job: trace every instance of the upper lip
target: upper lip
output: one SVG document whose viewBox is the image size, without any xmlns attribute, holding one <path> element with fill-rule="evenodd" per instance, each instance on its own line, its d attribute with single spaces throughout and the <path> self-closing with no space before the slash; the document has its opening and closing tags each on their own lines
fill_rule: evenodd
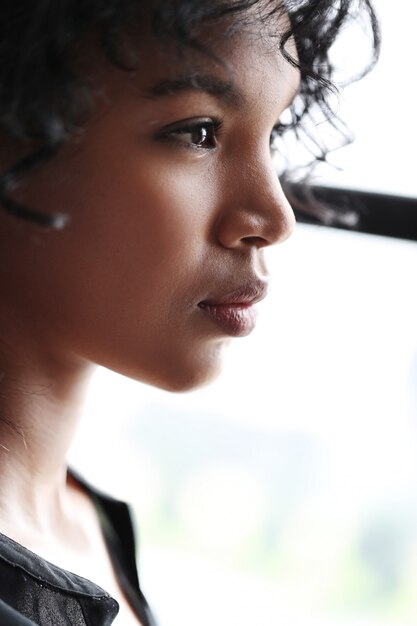
<svg viewBox="0 0 417 626">
<path fill-rule="evenodd" d="M 268 290 L 268 282 L 258 279 L 254 279 L 235 289 L 226 293 L 218 295 L 200 302 L 199 306 L 208 306 L 227 305 L 236 306 L 241 305 L 246 307 L 257 303 L 266 297 Z"/>
</svg>

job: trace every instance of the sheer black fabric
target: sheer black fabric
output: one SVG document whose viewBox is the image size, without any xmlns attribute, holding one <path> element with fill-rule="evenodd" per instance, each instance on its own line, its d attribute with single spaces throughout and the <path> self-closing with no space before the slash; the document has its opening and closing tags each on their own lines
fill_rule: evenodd
<svg viewBox="0 0 417 626">
<path fill-rule="evenodd" d="M 110 626 L 118 613 L 118 604 L 108 593 L 92 582 L 77 575 L 66 571 L 50 563 L 4 535 L 0 534 L 0 626 Z M 116 573 L 124 591 L 143 626 L 156 626 L 146 601 L 140 589 L 136 568 L 134 531 L 128 506 L 123 502 L 114 499 L 94 489 L 71 470 L 73 476 L 93 500 L 99 515 L 103 532 Z"/>
</svg>

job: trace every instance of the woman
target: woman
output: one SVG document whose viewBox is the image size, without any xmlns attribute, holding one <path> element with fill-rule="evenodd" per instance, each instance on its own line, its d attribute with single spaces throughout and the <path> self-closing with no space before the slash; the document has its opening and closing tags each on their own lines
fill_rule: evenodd
<svg viewBox="0 0 417 626">
<path fill-rule="evenodd" d="M 2 3 L 0 63 L 1 168 L 0 257 L 0 624 L 72 625 L 151 624 L 153 620 L 137 583 L 131 522 L 125 505 L 99 494 L 66 467 L 66 453 L 76 428 L 89 381 L 97 363 L 141 381 L 170 390 L 186 390 L 209 381 L 219 371 L 223 349 L 232 337 L 248 335 L 255 323 L 254 305 L 265 296 L 269 282 L 262 249 L 285 240 L 294 228 L 294 217 L 276 176 L 271 145 L 286 130 L 297 130 L 314 105 L 326 109 L 332 69 L 328 56 L 329 47 L 353 11 L 349 1 L 312 0 L 304 3 L 251 0 L 234 2 L 101 0 L 34 1 L 29 4 L 11 0 Z M 371 6 L 364 0 L 359 10 L 371 19 L 376 51 L 379 37 Z M 286 126 L 278 120 L 289 107 L 293 121 Z"/>
</svg>

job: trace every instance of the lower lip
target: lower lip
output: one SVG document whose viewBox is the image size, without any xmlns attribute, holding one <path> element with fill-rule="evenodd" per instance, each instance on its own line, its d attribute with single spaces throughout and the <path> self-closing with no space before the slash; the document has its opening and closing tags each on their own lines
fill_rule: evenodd
<svg viewBox="0 0 417 626">
<path fill-rule="evenodd" d="M 199 306 L 201 310 L 227 334 L 234 337 L 241 337 L 249 335 L 255 327 L 256 321 L 256 311 L 252 305 L 233 305 L 227 304 L 209 305 L 202 302 Z"/>
</svg>

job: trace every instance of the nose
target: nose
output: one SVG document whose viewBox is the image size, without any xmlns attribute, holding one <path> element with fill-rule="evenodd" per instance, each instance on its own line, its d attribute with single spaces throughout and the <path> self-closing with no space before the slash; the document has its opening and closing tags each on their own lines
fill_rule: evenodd
<svg viewBox="0 0 417 626">
<path fill-rule="evenodd" d="M 293 232 L 295 224 L 295 219 L 293 211 L 283 191 L 269 152 L 266 158 L 255 163 L 247 163 L 242 167 L 242 157 L 239 161 L 238 167 L 228 172 L 228 179 L 225 183 L 224 209 L 217 224 L 217 237 L 222 246 L 229 248 L 239 248 L 252 247 L 261 248 L 285 241 Z"/>
</svg>

